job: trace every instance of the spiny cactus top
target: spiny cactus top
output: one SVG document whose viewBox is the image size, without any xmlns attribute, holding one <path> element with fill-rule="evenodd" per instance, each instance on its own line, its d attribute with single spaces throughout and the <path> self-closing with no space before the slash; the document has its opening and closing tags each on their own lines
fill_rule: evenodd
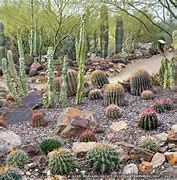
<svg viewBox="0 0 177 180">
<path fill-rule="evenodd" d="M 154 95 L 152 91 L 150 90 L 144 90 L 141 94 L 141 98 L 146 100 L 153 99 Z"/>
<path fill-rule="evenodd" d="M 140 95 L 142 91 L 149 89 L 153 88 L 152 87 L 152 81 L 151 77 L 147 71 L 142 70 L 138 70 L 134 72 L 133 73 L 130 77 L 130 79 L 131 93 L 134 95 Z"/>
<path fill-rule="evenodd" d="M 106 110 L 106 116 L 112 118 L 117 118 L 121 116 L 121 112 L 119 107 L 115 104 L 112 104 L 108 106 Z"/>
<path fill-rule="evenodd" d="M 96 139 L 95 135 L 92 130 L 88 129 L 86 129 L 80 136 L 79 140 L 81 141 L 79 142 L 85 142 L 96 141 Z"/>
</svg>

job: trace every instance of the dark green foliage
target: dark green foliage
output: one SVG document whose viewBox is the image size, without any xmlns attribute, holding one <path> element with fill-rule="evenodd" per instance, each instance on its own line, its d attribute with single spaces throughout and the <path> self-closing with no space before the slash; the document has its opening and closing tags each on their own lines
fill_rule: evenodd
<svg viewBox="0 0 177 180">
<path fill-rule="evenodd" d="M 112 118 L 117 118 L 121 116 L 120 108 L 116 105 L 114 104 L 112 104 L 108 106 L 106 110 L 106 116 Z"/>
<path fill-rule="evenodd" d="M 155 110 L 153 109 L 147 109 L 141 114 L 140 119 L 138 125 L 142 128 L 146 130 L 151 130 L 156 129 L 159 125 L 159 123 L 157 115 Z"/>
<path fill-rule="evenodd" d="M 92 89 L 89 93 L 88 97 L 90 101 L 91 100 L 95 100 L 100 99 L 102 98 L 101 91 L 100 89 Z"/>
<path fill-rule="evenodd" d="M 162 113 L 163 112 L 172 110 L 173 107 L 172 102 L 170 99 L 163 99 L 161 100 L 156 100 L 154 103 L 154 108 L 158 113 Z"/>
<path fill-rule="evenodd" d="M 72 96 L 76 94 L 77 90 L 77 71 L 70 69 L 69 71 L 68 69 L 67 82 L 68 92 L 68 96 Z"/>
<path fill-rule="evenodd" d="M 0 167 L 0 180 L 22 180 L 22 177 L 18 171 L 14 169 L 10 169 L 7 167 Z"/>
<path fill-rule="evenodd" d="M 86 129 L 80 136 L 79 138 L 80 142 L 85 142 L 96 141 L 96 139 L 95 135 L 92 130 L 88 129 Z"/>
<path fill-rule="evenodd" d="M 152 81 L 151 77 L 148 72 L 147 72 L 143 70 L 138 70 L 136 71 L 131 75 L 130 80 L 131 92 L 134 96 L 135 95 L 139 96 L 144 90 L 151 89 L 152 87 Z"/>
<path fill-rule="evenodd" d="M 90 166 L 94 171 L 99 172 L 103 174 L 109 174 L 115 170 L 119 160 L 118 154 L 116 150 L 107 144 L 101 143 L 96 146 L 96 147 L 89 151 L 88 151 L 87 155 L 87 159 L 89 163 Z"/>
<path fill-rule="evenodd" d="M 54 139 L 46 139 L 45 141 L 44 139 L 40 145 L 41 148 L 43 152 L 48 153 L 54 150 L 55 149 L 56 149 L 62 146 L 60 142 L 58 140 Z"/>
<path fill-rule="evenodd" d="M 56 150 L 55 150 L 49 153 L 49 166 L 53 174 L 57 174 L 62 175 L 70 173 L 74 168 L 75 166 L 75 160 L 72 154 L 69 152 L 61 148 Z"/>
<path fill-rule="evenodd" d="M 116 24 L 115 39 L 115 45 L 116 49 L 115 50 L 116 54 L 120 53 L 122 51 L 123 41 L 123 36 L 124 32 L 123 25 L 123 20 L 122 19 L 117 17 L 116 20 Z"/>
<path fill-rule="evenodd" d="M 96 70 L 92 72 L 90 76 L 90 80 L 93 86 L 97 87 L 98 88 L 102 88 L 105 84 L 109 84 L 109 83 L 108 79 L 106 75 L 103 71 L 99 70 Z"/>
<path fill-rule="evenodd" d="M 104 105 L 107 106 L 108 106 L 112 104 L 117 104 L 115 105 L 121 106 L 125 105 L 125 99 L 124 90 L 123 86 L 117 83 L 110 83 L 112 84 L 108 84 L 105 86 L 104 95 L 103 93 Z"/>
</svg>

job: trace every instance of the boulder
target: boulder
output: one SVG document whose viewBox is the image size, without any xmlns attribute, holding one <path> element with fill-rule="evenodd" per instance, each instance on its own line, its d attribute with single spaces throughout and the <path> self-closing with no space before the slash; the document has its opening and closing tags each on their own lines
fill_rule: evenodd
<svg viewBox="0 0 177 180">
<path fill-rule="evenodd" d="M 173 131 L 168 131 L 168 135 L 167 142 L 170 143 L 177 144 L 177 132 Z"/>
<path fill-rule="evenodd" d="M 169 164 L 170 163 L 172 165 L 177 164 L 177 152 L 165 152 L 164 154 Z"/>
<path fill-rule="evenodd" d="M 143 174 L 147 174 L 151 173 L 153 169 L 153 165 L 151 163 L 144 161 L 140 164 L 139 169 Z"/>
<path fill-rule="evenodd" d="M 177 133 L 177 124 L 176 124 L 172 126 L 171 129 L 173 132 Z"/>
<path fill-rule="evenodd" d="M 123 173 L 121 174 L 126 175 L 137 175 L 138 173 L 138 168 L 136 164 L 130 163 L 132 164 L 126 165 L 123 169 Z"/>
<path fill-rule="evenodd" d="M 113 132 L 118 132 L 123 129 L 126 129 L 127 127 L 127 123 L 123 121 L 118 121 L 120 122 L 116 122 L 111 125 L 110 128 Z"/>
<path fill-rule="evenodd" d="M 154 168 L 161 166 L 165 161 L 165 157 L 164 154 L 160 153 L 156 153 L 153 157 L 151 161 L 151 165 L 152 164 Z"/>
<path fill-rule="evenodd" d="M 162 146 L 166 143 L 168 135 L 165 133 L 161 133 L 159 134 L 158 134 L 154 136 L 157 140 L 160 146 Z"/>
<path fill-rule="evenodd" d="M 39 71 L 43 69 L 43 67 L 40 63 L 36 62 L 33 62 L 31 65 L 31 69 L 37 69 L 35 70 Z"/>
<path fill-rule="evenodd" d="M 31 68 L 29 72 L 29 76 L 32 77 L 36 76 L 37 74 L 38 76 L 38 72 L 36 68 Z"/>
<path fill-rule="evenodd" d="M 30 54 L 26 54 L 24 55 L 25 63 L 25 64 L 27 67 L 30 66 L 33 62 L 34 61 L 32 56 Z"/>
<path fill-rule="evenodd" d="M 119 147 L 116 149 L 118 154 L 120 158 L 120 162 L 127 162 L 130 158 L 128 154 L 128 153 L 127 149 L 126 149 L 122 147 Z"/>
</svg>

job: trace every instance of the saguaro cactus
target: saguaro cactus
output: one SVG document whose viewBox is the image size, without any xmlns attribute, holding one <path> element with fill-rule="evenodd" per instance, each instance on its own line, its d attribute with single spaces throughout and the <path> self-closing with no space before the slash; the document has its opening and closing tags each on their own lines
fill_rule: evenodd
<svg viewBox="0 0 177 180">
<path fill-rule="evenodd" d="M 4 25 L 2 21 L 0 21 L 0 63 L 1 65 L 2 57 L 3 59 L 5 53 L 4 52 L 5 50 L 4 45 L 5 47 L 5 42 L 4 29 Z"/>
<path fill-rule="evenodd" d="M 24 52 L 22 42 L 21 34 L 21 30 L 18 26 L 17 31 L 18 46 L 19 56 L 19 62 L 20 66 L 19 71 L 19 75 L 22 86 L 24 93 L 25 97 L 28 93 L 28 90 L 27 77 L 25 70 L 25 63 Z"/>
<path fill-rule="evenodd" d="M 116 17 L 116 24 L 115 39 L 115 50 L 116 54 L 120 53 L 122 51 L 123 41 L 123 32 L 124 34 L 123 26 L 123 22 L 122 18 Z"/>
<path fill-rule="evenodd" d="M 83 15 L 82 23 L 80 31 L 80 37 L 78 47 L 78 54 L 79 64 L 78 81 L 76 97 L 76 104 L 82 103 L 81 102 L 83 96 L 84 84 L 85 77 L 84 76 L 85 61 L 86 49 L 86 36 L 85 29 L 86 19 L 86 15 Z"/>
<path fill-rule="evenodd" d="M 108 53 L 108 41 L 109 37 L 108 30 L 108 9 L 106 5 L 102 5 L 100 8 L 100 44 L 102 57 L 106 58 Z"/>
<path fill-rule="evenodd" d="M 60 97 L 60 101 L 63 107 L 66 107 L 68 103 L 68 100 L 67 96 L 68 92 L 67 80 L 67 76 L 68 72 L 67 74 L 68 66 L 68 57 L 66 56 L 65 55 L 64 59 L 62 71 L 62 81 L 61 88 Z"/>
</svg>

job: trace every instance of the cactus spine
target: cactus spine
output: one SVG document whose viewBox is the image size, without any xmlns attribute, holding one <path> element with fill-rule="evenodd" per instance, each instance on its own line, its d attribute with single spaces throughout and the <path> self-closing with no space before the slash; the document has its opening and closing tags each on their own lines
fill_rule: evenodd
<svg viewBox="0 0 177 180">
<path fill-rule="evenodd" d="M 67 77 L 68 63 L 68 58 L 66 55 L 64 58 L 62 73 L 62 81 L 60 95 L 60 102 L 61 102 L 63 107 L 66 107 L 68 104 L 67 94 L 68 90 L 67 81 Z"/>
<path fill-rule="evenodd" d="M 117 17 L 116 20 L 116 24 L 115 39 L 115 50 L 116 54 L 120 53 L 122 51 L 123 41 L 123 32 L 124 34 L 123 25 L 123 20 Z"/>
<path fill-rule="evenodd" d="M 82 23 L 80 33 L 80 37 L 78 47 L 78 58 L 79 64 L 78 81 L 77 88 L 76 99 L 75 103 L 78 104 L 80 104 L 82 100 L 84 88 L 84 79 L 85 81 L 84 73 L 85 63 L 86 47 L 86 34 L 85 29 L 86 19 L 86 15 L 83 15 Z"/>
<path fill-rule="evenodd" d="M 1 64 L 2 58 L 3 58 L 5 54 L 4 50 L 5 52 L 5 48 L 4 45 L 5 47 L 5 42 L 4 29 L 4 25 L 2 21 L 0 21 L 0 66 Z"/>
<path fill-rule="evenodd" d="M 24 93 L 25 96 L 28 95 L 28 89 L 27 78 L 25 70 L 25 65 L 24 52 L 22 42 L 21 33 L 21 29 L 19 28 L 18 27 L 17 32 L 18 45 L 19 57 L 19 65 L 20 63 L 19 71 L 19 75 L 22 86 Z"/>
</svg>

